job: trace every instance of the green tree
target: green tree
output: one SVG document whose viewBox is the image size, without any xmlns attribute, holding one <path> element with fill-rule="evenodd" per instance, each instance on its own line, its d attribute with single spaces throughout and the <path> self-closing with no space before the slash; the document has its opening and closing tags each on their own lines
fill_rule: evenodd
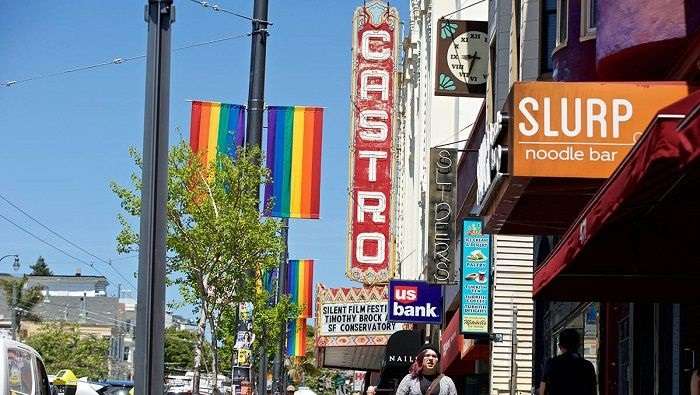
<svg viewBox="0 0 700 395">
<path fill-rule="evenodd" d="M 93 380 L 98 380 L 106 378 L 108 374 L 108 360 L 109 340 L 95 337 L 94 335 L 84 336 L 80 334 L 78 326 L 66 325 L 58 323 L 49 323 L 41 326 L 39 330 L 25 339 L 26 343 L 35 349 L 42 355 L 47 371 L 52 375 L 62 369 L 70 369 L 79 377 L 87 377 Z"/>
<path fill-rule="evenodd" d="M 165 353 L 165 368 L 166 374 L 170 374 L 179 371 L 192 369 L 194 360 L 194 351 L 197 338 L 196 334 L 192 332 L 183 330 L 179 330 L 175 328 L 167 328 L 165 332 L 164 355 Z"/>
<path fill-rule="evenodd" d="M 36 276 L 51 276 L 54 274 L 47 265 L 43 256 L 39 256 L 35 264 L 29 267 L 33 270 L 29 275 Z"/>
<path fill-rule="evenodd" d="M 36 286 L 31 288 L 26 287 L 28 277 L 24 276 L 20 278 L 0 279 L 0 287 L 2 289 L 10 311 L 16 314 L 17 320 L 18 332 L 21 327 L 21 322 L 25 320 L 32 321 L 40 321 L 39 317 L 32 313 L 33 308 L 43 299 L 42 291 L 41 287 Z"/>
<path fill-rule="evenodd" d="M 280 223 L 273 219 L 260 217 L 258 192 L 260 184 L 267 180 L 268 170 L 260 164 L 260 149 L 240 149 L 235 161 L 221 154 L 211 163 L 192 153 L 188 145 L 182 142 L 170 150 L 168 173 L 167 230 L 168 266 L 170 281 L 178 285 L 183 301 L 195 307 L 195 312 L 200 316 L 195 351 L 193 389 L 198 389 L 199 373 L 204 357 L 204 342 L 209 341 L 211 348 L 211 374 L 220 373 L 221 323 L 236 316 L 235 310 L 242 301 L 254 303 L 254 332 L 260 351 L 272 352 L 286 320 L 296 314 L 286 297 L 272 307 L 266 291 L 260 286 L 264 273 L 277 265 L 283 246 Z M 138 248 L 139 236 L 129 223 L 129 216 L 139 217 L 141 207 L 141 178 L 140 172 L 132 174 L 130 186 L 110 184 L 126 213 L 117 215 L 123 228 L 117 237 L 119 253 L 128 253 Z M 132 148 L 130 154 L 140 170 L 142 164 L 141 156 Z M 211 336 L 206 339 L 207 327 Z"/>
</svg>

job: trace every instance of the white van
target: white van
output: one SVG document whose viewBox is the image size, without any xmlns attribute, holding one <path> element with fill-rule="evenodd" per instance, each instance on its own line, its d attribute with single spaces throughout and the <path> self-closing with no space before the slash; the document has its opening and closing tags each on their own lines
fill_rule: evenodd
<svg viewBox="0 0 700 395">
<path fill-rule="evenodd" d="M 50 385 L 42 359 L 38 352 L 25 344 L 7 339 L 0 338 L 0 394 L 19 395 L 51 395 Z"/>
</svg>

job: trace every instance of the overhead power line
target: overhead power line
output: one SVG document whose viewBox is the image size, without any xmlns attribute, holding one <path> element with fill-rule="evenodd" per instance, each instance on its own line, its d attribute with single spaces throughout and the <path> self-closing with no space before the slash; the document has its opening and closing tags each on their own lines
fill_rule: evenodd
<svg viewBox="0 0 700 395">
<path fill-rule="evenodd" d="M 93 269 L 94 271 L 103 276 L 106 277 L 104 273 L 101 272 L 92 264 L 72 255 L 64 250 L 54 245 L 38 236 L 0 213 L 0 218 L 1 218 L 8 222 L 29 235 L 52 248 L 71 258 Z"/>
<path fill-rule="evenodd" d="M 5 87 L 10 87 L 32 81 L 42 79 L 68 74 L 100 68 L 112 65 L 117 65 L 126 63 L 135 60 L 144 59 L 147 55 L 140 55 L 136 56 L 123 58 L 121 57 L 116 57 L 111 60 L 89 65 L 72 67 L 66 70 L 50 73 L 38 75 L 17 80 L 8 80 L 1 83 Z M 250 36 L 253 33 L 245 33 L 232 36 L 228 36 L 217 39 L 196 43 L 173 49 L 173 52 L 209 45 Z"/>
<path fill-rule="evenodd" d="M 201 5 L 202 7 L 210 9 L 215 12 L 220 12 L 228 14 L 244 19 L 255 22 L 261 22 L 269 25 L 273 24 L 269 22 L 249 17 L 245 15 L 228 10 L 221 7 L 217 4 L 213 4 L 206 1 L 190 0 L 192 2 Z"/>
<path fill-rule="evenodd" d="M 438 19 L 443 19 L 447 17 L 457 13 L 464 10 L 472 7 L 481 3 L 485 2 L 487 0 L 478 0 L 474 2 L 469 4 L 466 6 L 443 16 Z"/>
<path fill-rule="evenodd" d="M 59 233 L 48 226 L 44 224 L 24 210 L 1 194 L 0 193 L 0 198 L 8 204 L 39 225 L 57 237 L 74 247 L 86 254 L 106 264 L 112 268 L 112 270 L 131 286 L 135 288 L 137 287 L 118 270 L 112 264 L 111 260 L 106 260 L 94 254 L 63 236 Z"/>
</svg>

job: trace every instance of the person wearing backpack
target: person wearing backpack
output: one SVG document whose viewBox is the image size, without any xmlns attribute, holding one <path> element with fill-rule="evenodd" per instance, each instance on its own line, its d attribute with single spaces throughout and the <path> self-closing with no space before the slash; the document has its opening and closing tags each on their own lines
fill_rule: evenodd
<svg viewBox="0 0 700 395">
<path fill-rule="evenodd" d="M 407 375 L 403 378 L 396 391 L 396 395 L 457 395 L 456 387 L 451 378 L 439 373 L 439 364 L 440 354 L 438 350 L 430 345 L 425 345 L 417 355 Z"/>
</svg>

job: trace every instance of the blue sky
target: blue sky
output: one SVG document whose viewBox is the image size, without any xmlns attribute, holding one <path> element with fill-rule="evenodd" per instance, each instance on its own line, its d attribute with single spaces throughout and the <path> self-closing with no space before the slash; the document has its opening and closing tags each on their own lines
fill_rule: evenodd
<svg viewBox="0 0 700 395">
<path fill-rule="evenodd" d="M 115 259 L 112 264 L 129 279 L 137 269 L 137 257 L 117 257 L 114 238 L 119 229 L 115 216 L 120 210 L 118 201 L 108 188 L 111 180 L 126 184 L 133 167 L 127 153 L 128 146 L 142 148 L 145 68 L 145 60 L 135 60 L 121 64 L 26 82 L 0 89 L 0 194 L 69 240 L 103 259 Z M 362 0 L 270 0 L 271 35 L 268 42 L 266 102 L 271 105 L 317 105 L 325 107 L 321 209 L 322 219 L 315 221 L 291 220 L 289 257 L 316 259 L 315 280 L 331 286 L 356 286 L 343 276 L 346 256 L 347 162 L 348 148 L 351 22 L 353 10 Z M 65 2 L 49 1 L 1 2 L 0 9 L 0 82 L 54 73 L 75 67 L 146 54 L 146 25 L 143 19 L 144 0 L 112 2 L 77 0 Z M 243 104 L 247 101 L 250 41 L 248 37 L 172 53 L 170 143 L 187 138 L 189 131 L 189 99 L 196 98 Z M 176 0 L 177 20 L 173 27 L 173 48 L 250 32 L 250 22 L 204 8 L 188 0 Z M 90 268 L 46 245 L 0 218 L 0 255 L 20 254 L 23 274 L 41 254 L 56 274 L 72 274 L 79 266 L 83 274 L 98 274 Z M 0 199 L 0 214 L 76 257 L 91 263 L 111 281 L 110 293 L 116 292 L 116 284 L 131 288 L 112 268 L 56 237 Z M 220 0 L 220 7 L 248 15 L 252 9 L 252 0 Z M 0 261 L 0 272 L 10 272 L 11 259 Z M 397 4 L 402 18 L 406 18 L 408 0 Z M 169 300 L 178 296 L 170 289 Z"/>
</svg>

